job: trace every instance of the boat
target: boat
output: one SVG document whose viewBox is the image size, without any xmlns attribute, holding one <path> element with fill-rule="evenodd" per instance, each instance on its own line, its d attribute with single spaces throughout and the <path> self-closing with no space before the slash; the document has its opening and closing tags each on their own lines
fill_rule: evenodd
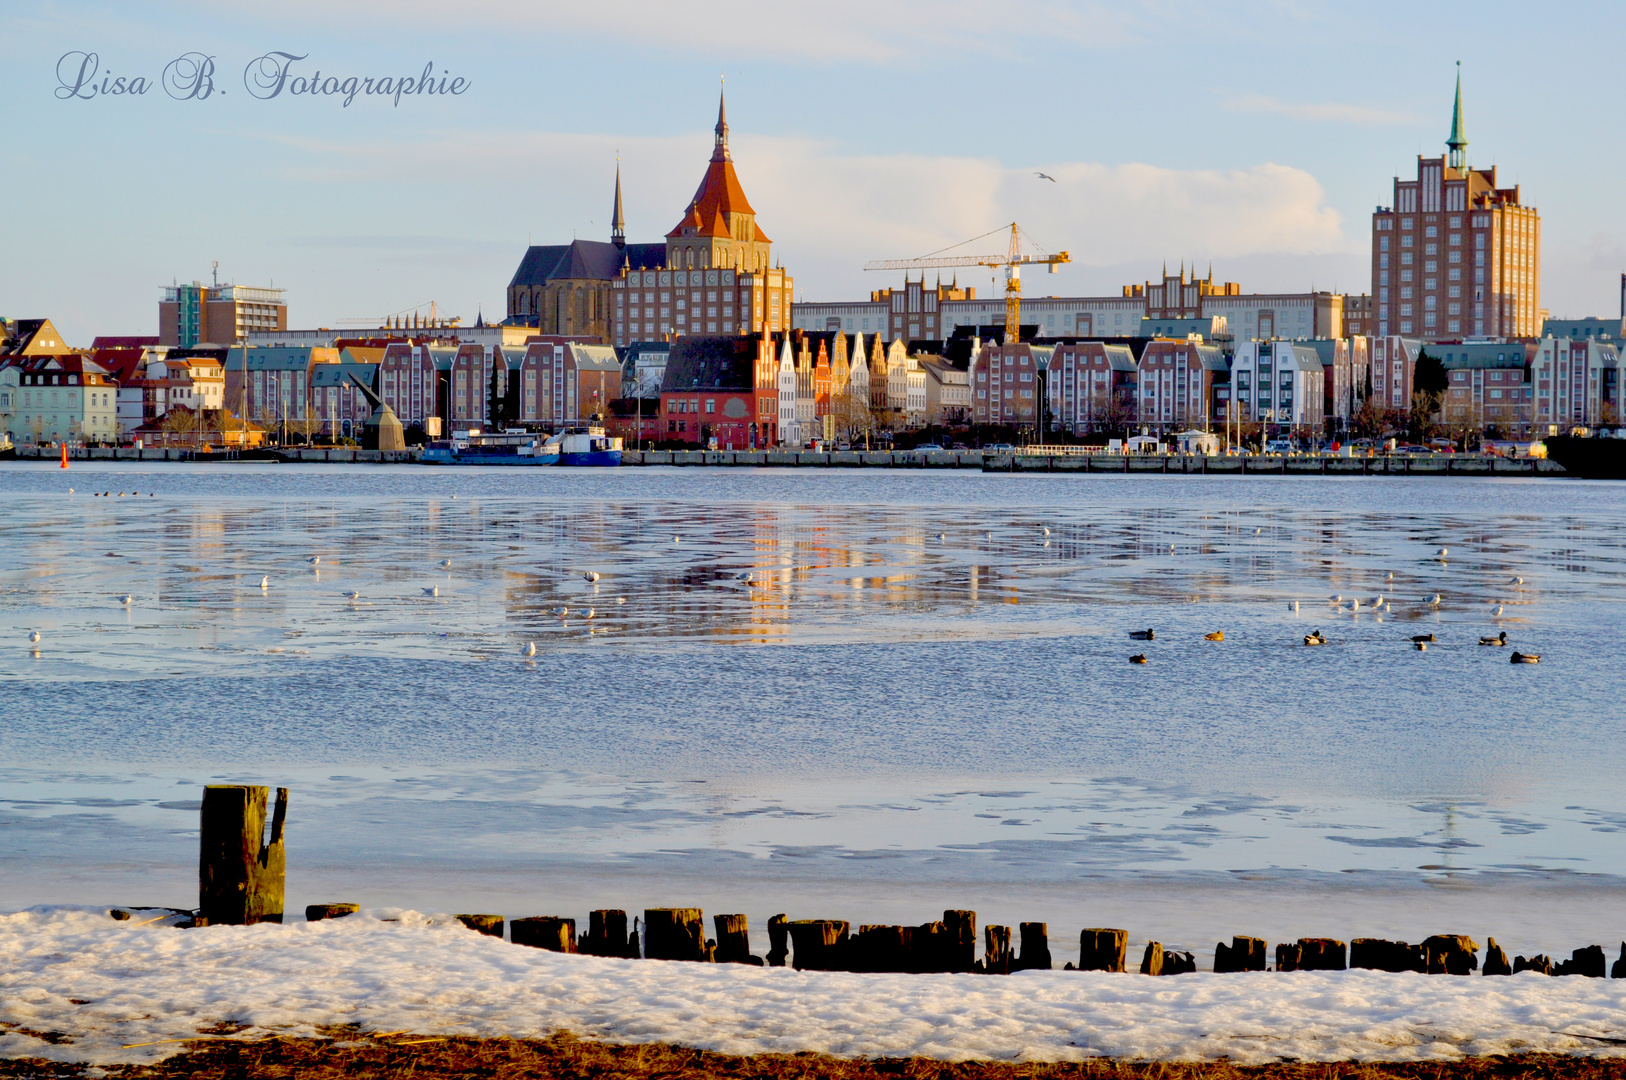
<svg viewBox="0 0 1626 1080">
<path fill-rule="evenodd" d="M 618 466 L 622 463 L 622 438 L 609 436 L 602 425 L 590 424 L 567 427 L 548 439 L 546 446 L 556 452 L 558 464 L 566 466 Z"/>
<path fill-rule="evenodd" d="M 550 465 L 560 463 L 560 454 L 555 439 L 536 433 L 510 429 L 499 433 L 485 433 L 476 428 L 454 433 L 451 438 L 431 441 L 424 450 L 422 461 L 427 464 L 460 465 L 494 465 L 517 466 Z"/>
<path fill-rule="evenodd" d="M 1562 466 L 1568 474 L 1587 479 L 1626 479 L 1626 438 L 1575 434 L 1545 437 L 1547 456 Z"/>
</svg>

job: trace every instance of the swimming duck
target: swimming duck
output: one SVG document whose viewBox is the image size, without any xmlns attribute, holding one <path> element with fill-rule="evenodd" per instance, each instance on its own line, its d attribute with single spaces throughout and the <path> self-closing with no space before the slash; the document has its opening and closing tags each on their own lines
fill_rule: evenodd
<svg viewBox="0 0 1626 1080">
<path fill-rule="evenodd" d="M 1326 640 L 1319 629 L 1305 636 L 1303 640 L 1306 646 L 1318 646 L 1326 644 Z"/>
<path fill-rule="evenodd" d="M 1515 651 L 1511 654 L 1510 662 L 1516 664 L 1532 664 L 1539 663 L 1541 659 L 1540 654 L 1528 654 Z"/>
<path fill-rule="evenodd" d="M 1424 641 L 1418 640 L 1419 641 L 1414 641 L 1413 646 L 1416 651 L 1425 651 L 1428 647 L 1428 643 Z"/>
<path fill-rule="evenodd" d="M 1210 641 L 1224 641 L 1224 636 L 1223 631 L 1217 631 L 1203 635 L 1204 639 Z"/>
<path fill-rule="evenodd" d="M 1507 635 L 1506 631 L 1502 631 L 1497 636 L 1491 637 L 1481 637 L 1478 643 L 1482 646 L 1504 646 L 1507 642 Z"/>
<path fill-rule="evenodd" d="M 1145 654 L 1135 654 L 1130 657 L 1130 662 L 1136 664 L 1145 664 L 1148 662 Z"/>
<path fill-rule="evenodd" d="M 1411 640 L 1415 643 L 1433 643 L 1437 640 L 1435 634 L 1429 633 L 1430 634 L 1412 636 Z"/>
<path fill-rule="evenodd" d="M 1130 631 L 1129 636 L 1135 640 L 1144 640 L 1148 641 L 1156 639 L 1154 629 L 1149 629 L 1142 631 Z"/>
</svg>

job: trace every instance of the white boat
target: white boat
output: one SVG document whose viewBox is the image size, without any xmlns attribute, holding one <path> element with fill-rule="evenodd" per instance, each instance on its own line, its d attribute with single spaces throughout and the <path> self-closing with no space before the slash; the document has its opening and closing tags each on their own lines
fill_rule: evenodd
<svg viewBox="0 0 1626 1080">
<path fill-rule="evenodd" d="M 557 463 L 566 466 L 620 466 L 622 459 L 623 442 L 621 438 L 609 436 L 602 425 L 590 424 L 569 427 L 550 437 L 544 445 L 545 449 L 558 453 Z"/>
</svg>

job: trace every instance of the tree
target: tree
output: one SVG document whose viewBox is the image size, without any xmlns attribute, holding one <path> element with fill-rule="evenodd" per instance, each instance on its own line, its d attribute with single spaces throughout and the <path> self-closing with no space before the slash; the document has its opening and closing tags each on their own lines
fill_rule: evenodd
<svg viewBox="0 0 1626 1080">
<path fill-rule="evenodd" d="M 1384 428 L 1384 419 L 1381 411 L 1374 400 L 1369 395 L 1351 417 L 1350 430 L 1359 438 L 1377 439 L 1382 435 Z"/>
<path fill-rule="evenodd" d="M 1439 411 L 1449 385 L 1449 375 L 1439 360 L 1425 350 L 1420 352 L 1415 366 L 1413 380 L 1413 412 L 1417 411 L 1417 406 L 1420 401 L 1428 406 L 1424 412 L 1431 414 Z"/>
</svg>

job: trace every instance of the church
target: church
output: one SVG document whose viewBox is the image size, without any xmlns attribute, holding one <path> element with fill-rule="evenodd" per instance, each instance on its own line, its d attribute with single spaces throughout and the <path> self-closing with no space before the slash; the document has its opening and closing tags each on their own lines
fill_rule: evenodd
<svg viewBox="0 0 1626 1080">
<path fill-rule="evenodd" d="M 610 242 L 576 240 L 567 245 L 531 246 L 508 287 L 508 325 L 535 326 L 540 334 L 585 335 L 620 347 L 634 342 L 780 331 L 789 328 L 794 280 L 771 260 L 771 242 L 762 229 L 737 177 L 728 143 L 725 101 L 720 100 L 713 152 L 702 180 L 680 220 L 661 244 L 627 244 L 618 167 Z"/>
</svg>

